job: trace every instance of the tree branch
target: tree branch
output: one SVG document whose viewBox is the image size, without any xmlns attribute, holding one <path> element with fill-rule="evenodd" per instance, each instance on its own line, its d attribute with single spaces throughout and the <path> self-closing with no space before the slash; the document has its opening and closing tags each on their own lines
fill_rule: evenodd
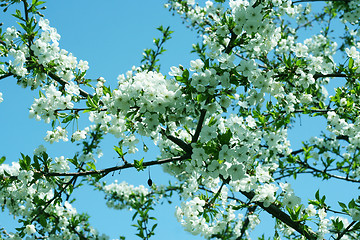
<svg viewBox="0 0 360 240">
<path fill-rule="evenodd" d="M 1 44 L 6 47 L 6 43 L 4 41 L 0 40 L 0 44 Z"/>
<path fill-rule="evenodd" d="M 229 196 L 226 198 L 234 200 L 244 205 L 247 205 L 247 203 L 246 203 L 241 200 L 237 198 L 232 196 Z M 207 192 L 209 192 L 213 194 L 217 194 L 215 192 L 209 189 L 208 189 L 201 185 L 199 185 L 198 188 L 199 189 L 203 190 Z"/>
<path fill-rule="evenodd" d="M 111 172 L 112 172 L 123 169 L 131 168 L 135 168 L 135 165 L 132 163 L 126 163 L 120 166 L 112 167 L 99 170 L 86 171 L 80 172 L 67 173 L 47 172 L 39 172 L 45 176 L 74 176 L 72 177 L 79 176 L 85 176 L 92 175 L 103 174 L 104 176 Z M 145 162 L 141 165 L 146 166 L 159 165 L 167 163 L 179 161 L 184 160 L 189 158 L 190 156 L 189 154 L 185 154 L 185 155 L 174 157 L 164 159 Z"/>
<path fill-rule="evenodd" d="M 231 35 L 230 40 L 227 46 L 226 47 L 224 52 L 228 54 L 232 51 L 233 47 L 234 47 L 233 44 L 235 41 L 238 35 L 237 35 L 233 32 L 231 30 Z"/>
<path fill-rule="evenodd" d="M 294 4 L 304 2 L 335 2 L 339 1 L 344 2 L 348 2 L 351 0 L 300 0 L 292 2 Z"/>
<path fill-rule="evenodd" d="M 328 175 L 330 177 L 338 179 L 347 181 L 356 183 L 360 183 L 360 180 L 357 180 L 346 177 L 336 175 L 329 173 L 325 170 L 320 170 L 309 165 L 308 163 L 300 161 L 301 160 L 296 161 L 301 164 L 299 165 L 302 165 L 307 168 L 313 170 L 315 172 L 316 172 Z"/>
<path fill-rule="evenodd" d="M 31 223 L 39 217 L 51 203 L 59 197 L 73 181 L 75 181 L 78 176 L 74 176 L 65 184 L 66 185 L 62 187 L 60 191 L 55 194 L 53 198 L 48 201 L 42 209 L 43 210 L 39 210 L 37 214 L 31 219 L 30 223 Z"/>
<path fill-rule="evenodd" d="M 315 80 L 316 79 L 324 77 L 347 77 L 348 75 L 342 73 L 338 73 L 324 74 L 316 73 L 318 74 L 314 74 L 313 76 Z"/>
<path fill-rule="evenodd" d="M 66 86 L 64 85 L 68 84 L 70 83 L 60 77 L 51 72 L 50 72 L 48 73 L 47 73 L 52 79 L 59 83 L 63 86 Z M 85 98 L 90 97 L 90 98 L 93 97 L 93 96 L 80 88 L 80 95 Z"/>
<path fill-rule="evenodd" d="M 265 207 L 262 202 L 253 202 L 259 206 L 274 217 L 282 222 L 295 230 L 307 239 L 310 240 L 316 240 L 317 238 L 316 233 L 312 231 L 309 227 L 299 222 L 293 221 L 290 217 L 290 216 L 285 213 L 272 203 L 269 207 Z M 255 195 L 255 193 L 251 192 L 240 191 L 241 193 L 251 200 Z"/>
<path fill-rule="evenodd" d="M 251 205 L 253 206 L 249 206 L 247 211 L 245 219 L 243 225 L 241 229 L 241 235 L 235 240 L 241 240 L 243 237 L 245 233 L 246 229 L 247 229 L 250 222 L 249 217 L 250 214 L 254 213 L 254 212 L 256 209 L 258 205 Z"/>
<path fill-rule="evenodd" d="M 0 80 L 1 80 L 5 78 L 9 77 L 13 75 L 12 73 L 7 73 L 5 74 L 1 76 L 0 75 Z"/>
<path fill-rule="evenodd" d="M 194 137 L 193 135 L 191 143 L 196 143 L 198 140 L 201 130 L 205 117 L 206 113 L 206 110 L 204 109 L 202 109 L 200 113 L 199 121 L 198 122 L 195 132 Z"/>
<path fill-rule="evenodd" d="M 311 24 L 312 22 L 316 21 L 320 18 L 324 17 L 327 13 L 325 12 L 317 16 L 313 19 L 303 24 L 296 27 L 295 30 L 296 32 L 301 28 Z"/>
<path fill-rule="evenodd" d="M 191 154 L 192 152 L 192 147 L 188 144 L 186 143 L 182 140 L 171 135 L 166 134 L 166 130 L 163 128 L 161 128 L 161 133 L 168 139 L 174 143 L 182 149 L 188 154 Z"/>
</svg>

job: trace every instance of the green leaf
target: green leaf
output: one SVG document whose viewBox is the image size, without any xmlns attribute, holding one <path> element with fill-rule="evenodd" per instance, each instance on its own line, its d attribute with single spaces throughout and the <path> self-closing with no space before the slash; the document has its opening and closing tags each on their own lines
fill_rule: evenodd
<svg viewBox="0 0 360 240">
<path fill-rule="evenodd" d="M 326 108 L 324 102 L 320 101 L 319 102 L 319 108 L 321 109 L 325 109 Z"/>
<path fill-rule="evenodd" d="M 218 137 L 219 140 L 221 145 L 228 145 L 232 136 L 232 132 L 229 129 L 225 132 L 227 133 L 222 134 L 219 134 Z"/>
<path fill-rule="evenodd" d="M 75 118 L 75 115 L 69 115 L 63 119 L 62 122 L 63 123 L 67 123 L 71 121 Z"/>
<path fill-rule="evenodd" d="M 0 159 L 0 166 L 6 159 L 5 155 L 4 157 L 3 155 Z"/>
<path fill-rule="evenodd" d="M 94 163 L 92 162 L 87 162 L 86 164 L 92 169 L 95 171 L 96 171 L 96 167 Z"/>
<path fill-rule="evenodd" d="M 22 157 L 23 158 L 19 160 L 19 163 L 22 170 L 30 170 L 30 167 L 31 159 L 27 154 L 25 157 L 25 155 L 21 153 Z"/>
<path fill-rule="evenodd" d="M 315 198 L 319 201 L 320 201 L 319 192 L 319 190 L 317 190 L 317 192 L 315 194 Z"/>
<path fill-rule="evenodd" d="M 348 206 L 350 208 L 355 208 L 356 206 L 356 204 L 353 198 L 349 203 Z"/>
<path fill-rule="evenodd" d="M 110 87 L 103 86 L 102 89 L 103 87 L 103 91 L 104 95 L 109 94 L 111 97 L 111 91 Z"/>
<path fill-rule="evenodd" d="M 157 226 L 159 224 L 154 224 L 152 227 L 151 231 L 153 232 Z"/>
<path fill-rule="evenodd" d="M 126 153 L 124 155 L 121 144 L 119 142 L 119 146 L 121 147 L 115 146 L 113 147 L 115 148 L 113 148 L 119 156 L 121 159 Z"/>
<path fill-rule="evenodd" d="M 42 227 L 46 228 L 47 226 L 47 219 L 45 215 L 40 215 L 39 218 L 39 222 Z"/>
<path fill-rule="evenodd" d="M 87 100 L 86 105 L 91 108 L 95 108 L 96 110 L 97 106 L 94 101 L 90 96 L 87 96 Z"/>
<path fill-rule="evenodd" d="M 183 75 L 182 73 L 183 79 L 184 77 L 187 81 L 190 75 L 188 70 L 186 68 L 183 72 Z"/>
<path fill-rule="evenodd" d="M 32 165 L 36 170 L 40 171 L 40 165 L 38 159 L 39 161 L 39 157 L 35 155 L 33 158 L 34 162 Z"/>
<path fill-rule="evenodd" d="M 349 70 L 353 69 L 354 60 L 351 58 L 349 60 L 348 66 Z"/>
<path fill-rule="evenodd" d="M 144 165 L 143 167 L 143 162 L 144 158 L 140 159 L 142 160 L 134 160 L 134 167 L 138 170 L 136 171 L 141 171 L 145 169 Z"/>
</svg>

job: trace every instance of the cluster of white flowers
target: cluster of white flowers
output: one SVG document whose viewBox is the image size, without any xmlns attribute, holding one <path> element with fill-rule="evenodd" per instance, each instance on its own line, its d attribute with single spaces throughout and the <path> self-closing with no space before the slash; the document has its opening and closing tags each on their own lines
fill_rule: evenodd
<svg viewBox="0 0 360 240">
<path fill-rule="evenodd" d="M 126 78 L 124 75 L 119 76 L 119 88 L 115 90 L 110 94 L 108 93 L 100 98 L 107 111 L 93 112 L 90 113 L 90 121 L 100 124 L 103 131 L 108 132 L 117 137 L 122 137 L 130 145 L 129 148 L 134 148 L 134 144 L 138 142 L 133 135 L 128 136 L 124 134 L 130 129 L 126 129 L 126 121 L 134 120 L 133 124 L 136 124 L 137 131 L 140 135 L 147 136 L 155 136 L 159 129 L 161 122 L 165 122 L 165 113 L 174 121 L 181 118 L 177 113 L 184 108 L 184 102 L 180 100 L 182 93 L 178 84 L 170 80 L 166 80 L 162 74 L 154 72 L 144 72 L 136 72 L 135 74 L 129 71 Z"/>
<path fill-rule="evenodd" d="M 235 210 L 231 207 L 226 208 L 225 210 L 214 214 L 206 212 L 205 207 L 207 208 L 210 206 L 205 206 L 209 203 L 199 197 L 195 197 L 187 202 L 182 202 L 181 206 L 176 208 L 175 215 L 178 221 L 181 223 L 185 230 L 195 235 L 199 234 L 207 238 L 208 238 L 214 235 L 219 234 L 226 230 L 230 222 L 234 222 L 233 230 L 237 238 L 241 235 L 241 230 L 243 222 L 240 219 L 244 218 L 242 214 L 235 215 Z M 249 218 L 249 225 L 252 229 L 261 222 L 256 214 L 252 214 L 248 216 Z M 206 214 L 212 214 L 212 221 L 210 222 L 206 220 Z M 233 201 L 228 205 L 231 206 L 236 203 Z M 226 188 L 223 192 L 227 192 Z"/>
<path fill-rule="evenodd" d="M 54 70 L 59 77 L 68 82 L 65 86 L 65 94 L 58 90 L 58 84 L 54 82 L 43 86 L 42 90 L 46 93 L 39 96 L 41 97 L 34 100 L 29 112 L 31 118 L 38 120 L 44 120 L 47 124 L 58 118 L 57 110 L 68 110 L 74 108 L 74 101 L 77 101 L 80 90 L 79 86 L 73 82 L 74 74 L 77 67 L 82 72 L 88 70 L 88 62 L 81 60 L 78 63 L 75 56 L 65 50 L 59 48 L 59 43 L 60 37 L 55 28 L 50 27 L 47 19 L 40 18 L 38 25 L 41 29 L 39 38 L 36 39 L 29 49 L 27 44 L 16 45 L 17 41 L 15 41 L 20 35 L 15 27 L 8 28 L 3 37 L 5 43 L 9 44 L 9 49 L 8 53 L 14 60 L 9 60 L 9 70 L 17 76 L 22 77 L 20 82 L 24 87 L 29 86 L 34 89 L 41 85 L 46 78 L 46 74 L 37 72 L 32 74 L 26 68 L 26 60 L 31 54 L 37 57 L 39 64 L 46 68 L 50 63 L 54 66 Z M 62 139 L 67 142 L 67 132 L 59 126 L 52 131 L 48 131 L 45 140 L 52 142 Z M 78 130 L 74 134 L 72 140 L 80 140 L 86 138 L 86 132 Z M 0 95 L 0 102 L 3 100 Z M 1 65 L 3 69 L 5 65 Z"/>
<path fill-rule="evenodd" d="M 132 206 L 130 205 L 134 203 L 137 201 L 137 197 L 140 196 L 146 197 L 149 193 L 148 189 L 142 185 L 135 187 L 125 182 L 118 183 L 116 179 L 115 182 L 107 185 L 103 187 L 103 190 L 106 196 L 104 197 L 107 199 L 107 203 L 106 203 L 109 208 L 119 209 L 128 208 Z"/>
<path fill-rule="evenodd" d="M 46 202 L 51 200 L 54 196 L 53 186 L 48 182 L 43 179 L 38 179 L 34 182 L 34 172 L 32 171 L 21 170 L 19 163 L 13 161 L 12 165 L 4 164 L 0 164 L 0 179 L 6 180 L 10 176 L 17 179 L 16 180 L 5 183 L 0 190 L 0 205 L 4 206 L 8 209 L 10 214 L 20 219 L 32 219 L 34 215 L 38 210 L 37 202 L 42 201 Z M 82 228 L 84 223 L 81 223 L 81 216 L 69 202 L 65 201 L 63 205 L 59 204 L 51 204 L 45 209 L 45 213 L 55 216 L 56 221 L 47 220 L 46 231 L 50 232 L 54 229 L 61 229 L 61 234 L 63 238 L 71 239 L 78 236 L 71 230 L 70 218 L 74 220 L 78 219 L 79 223 L 78 228 Z M 68 162 L 62 157 L 59 158 L 55 158 L 55 163 L 50 166 L 51 171 L 68 171 Z M 24 232 L 29 235 L 35 234 L 44 227 L 40 227 L 37 230 L 36 224 L 31 223 L 25 226 Z M 19 234 L 10 232 L 8 235 L 8 239 L 20 239 Z M 97 231 L 91 228 L 92 235 L 99 237 Z M 56 239 L 57 233 L 51 233 L 48 237 Z M 101 239 L 108 239 L 108 237 L 102 234 Z"/>
<path fill-rule="evenodd" d="M 57 116 L 56 111 L 64 109 L 71 109 L 74 107 L 74 103 L 72 101 L 72 96 L 68 95 L 64 96 L 55 86 L 55 85 L 51 84 L 43 88 L 46 95 L 34 100 L 34 102 L 31 107 L 29 113 L 29 117 L 38 120 L 42 119 L 47 123 L 53 120 L 56 120 Z"/>
<path fill-rule="evenodd" d="M 297 196 L 295 194 L 289 183 L 280 183 L 280 186 L 283 192 L 284 192 L 283 205 L 292 209 L 297 206 L 300 205 L 301 201 L 301 199 Z M 313 216 L 314 215 L 312 211 L 313 211 L 313 205 L 309 205 L 308 214 L 309 216 Z"/>
<path fill-rule="evenodd" d="M 346 48 L 345 51 L 348 57 L 353 59 L 354 62 L 353 67 L 355 69 L 356 73 L 359 73 L 360 71 L 360 67 L 359 69 L 360 63 L 360 53 L 358 49 L 360 49 L 360 42 L 356 44 L 356 48 L 355 46 L 349 47 L 351 48 Z"/>
<path fill-rule="evenodd" d="M 350 9 L 350 10 L 343 14 L 343 21 L 348 22 L 349 22 L 354 25 L 358 23 L 359 22 L 360 14 L 360 1 L 356 0 L 351 0 L 348 5 Z"/>
<path fill-rule="evenodd" d="M 17 75 L 23 77 L 28 73 L 27 69 L 24 66 L 24 65 L 26 61 L 26 54 L 23 52 L 27 50 L 24 47 L 23 50 L 20 50 L 10 49 L 9 53 L 14 59 L 13 63 L 11 60 L 9 61 L 11 68 L 12 72 Z"/>
<path fill-rule="evenodd" d="M 15 75 L 24 78 L 20 83 L 24 86 L 30 86 L 34 89 L 41 85 L 46 76 L 42 73 L 31 74 L 27 69 L 25 65 L 26 63 L 26 59 L 32 54 L 37 57 L 38 63 L 45 67 L 50 63 L 55 64 L 55 70 L 59 76 L 68 81 L 72 80 L 74 76 L 73 72 L 77 67 L 80 71 L 84 71 L 88 70 L 88 62 L 82 60 L 78 63 L 75 56 L 63 49 L 59 49 L 59 43 L 60 37 L 55 28 L 49 26 L 49 20 L 41 18 L 38 23 L 42 31 L 39 38 L 36 39 L 29 49 L 26 44 L 21 44 L 17 46 L 14 41 L 19 37 L 19 31 L 14 27 L 8 28 L 4 34 L 3 39 L 9 46 L 9 50 L 8 54 L 14 58 L 14 61 L 9 60 L 9 70 Z"/>
<path fill-rule="evenodd" d="M 67 131 L 66 129 L 59 126 L 57 128 L 52 131 L 47 131 L 47 135 L 44 138 L 45 141 L 47 141 L 51 143 L 56 142 L 60 141 L 58 140 L 68 141 Z"/>
<path fill-rule="evenodd" d="M 5 42 L 6 43 L 10 45 L 11 45 L 13 40 L 19 36 L 19 34 L 15 27 L 14 26 L 12 27 L 7 28 L 5 34 L 4 32 L 3 38 Z"/>
</svg>

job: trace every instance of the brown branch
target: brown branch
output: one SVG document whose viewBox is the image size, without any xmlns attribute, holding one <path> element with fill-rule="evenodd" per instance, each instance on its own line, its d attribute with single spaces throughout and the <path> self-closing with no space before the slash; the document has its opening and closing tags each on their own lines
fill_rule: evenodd
<svg viewBox="0 0 360 240">
<path fill-rule="evenodd" d="M 307 239 L 310 240 L 316 240 L 317 238 L 316 233 L 315 233 L 307 226 L 299 222 L 295 221 L 292 220 L 291 217 L 281 210 L 276 206 L 272 203 L 269 207 L 265 207 L 262 202 L 253 202 L 259 206 L 274 217 L 295 230 Z M 240 191 L 241 193 L 251 200 L 255 196 L 255 192 L 250 192 Z"/>
<path fill-rule="evenodd" d="M 195 143 L 197 142 L 200 135 L 201 130 L 202 126 L 203 123 L 205 118 L 206 112 L 205 108 L 204 110 L 203 108 L 200 113 L 199 121 L 198 122 L 195 132 L 194 137 L 193 135 L 191 143 Z"/>
<path fill-rule="evenodd" d="M 316 79 L 324 77 L 348 77 L 348 75 L 342 73 L 338 73 L 324 74 L 316 73 L 318 74 L 314 74 L 313 76 L 315 80 Z"/>
<path fill-rule="evenodd" d="M 325 174 L 329 176 L 330 177 L 338 179 L 347 181 L 356 183 L 360 183 L 360 180 L 357 180 L 346 177 L 341 176 L 332 174 L 327 172 L 326 170 L 320 170 L 309 165 L 308 163 L 298 160 L 297 162 L 304 166 L 305 167 L 314 171 L 315 172 Z"/>
<path fill-rule="evenodd" d="M 290 113 L 303 113 L 307 111 L 313 113 L 326 113 L 330 111 L 337 111 L 334 109 L 329 108 L 325 109 L 305 109 L 307 110 L 299 109 L 295 110 Z M 264 114 L 264 116 L 268 116 L 272 114 L 271 113 L 268 113 Z M 279 111 L 279 113 L 286 113 L 286 111 Z"/>
<path fill-rule="evenodd" d="M 226 47 L 224 52 L 228 54 L 232 51 L 233 47 L 234 47 L 233 44 L 235 41 L 238 35 L 237 35 L 233 32 L 231 30 L 231 35 L 230 40 L 227 46 Z"/>
<path fill-rule="evenodd" d="M 289 177 L 295 175 L 292 173 L 288 173 L 290 174 L 284 174 L 286 175 L 280 174 L 280 176 L 276 178 L 274 178 L 274 181 L 277 181 L 281 179 Z M 314 172 L 308 171 L 309 172 L 303 171 L 296 171 L 297 176 L 299 174 L 311 174 Z"/>
<path fill-rule="evenodd" d="M 0 40 L 0 44 L 1 44 L 6 47 L 6 43 L 4 41 Z"/>
<path fill-rule="evenodd" d="M 63 86 L 66 86 L 64 85 L 68 84 L 70 83 L 60 77 L 51 72 L 49 72 L 48 75 L 54 80 L 59 83 Z M 80 88 L 80 95 L 86 98 L 89 97 L 91 98 L 93 96 Z"/>
<path fill-rule="evenodd" d="M 254 213 L 254 212 L 258 206 L 259 205 L 252 205 L 250 206 L 249 206 L 247 211 L 245 219 L 243 225 L 241 229 L 241 233 L 239 237 L 235 240 L 241 240 L 243 237 L 245 233 L 246 229 L 247 229 L 250 222 L 249 217 L 249 215 Z"/>
<path fill-rule="evenodd" d="M 9 77 L 13 75 L 12 73 L 7 73 L 5 74 L 1 76 L 0 75 L 0 80 L 1 80 L 5 78 Z"/>
<path fill-rule="evenodd" d="M 135 165 L 132 163 L 126 163 L 120 166 L 112 167 L 99 170 L 95 170 L 89 171 L 67 173 L 47 172 L 39 172 L 45 176 L 74 176 L 72 177 L 83 176 L 94 175 L 101 174 L 105 176 L 106 175 L 111 172 L 117 171 L 123 169 L 131 168 L 135 168 Z M 164 159 L 145 162 L 141 165 L 146 166 L 159 165 L 167 163 L 179 161 L 187 159 L 190 157 L 189 154 L 185 154 L 185 155 L 174 157 Z"/>
<path fill-rule="evenodd" d="M 209 202 L 208 200 L 206 204 L 205 203 L 205 208 L 214 204 L 216 200 L 219 196 L 223 187 L 224 187 L 226 183 L 223 181 L 220 187 Z"/>
<path fill-rule="evenodd" d="M 39 217 L 53 201 L 57 199 L 66 189 L 73 181 L 75 181 L 78 176 L 74 176 L 65 184 L 66 185 L 62 187 L 60 191 L 55 194 L 53 198 L 48 201 L 42 209 L 43 210 L 39 210 L 37 214 L 31 219 L 30 223 L 31 223 Z"/>
<path fill-rule="evenodd" d="M 161 128 L 161 133 L 168 139 L 174 143 L 182 149 L 188 154 L 191 154 L 192 152 L 192 147 L 188 144 L 186 143 L 182 140 L 171 135 L 166 134 L 166 130 L 163 128 Z"/>
<path fill-rule="evenodd" d="M 300 0 L 292 2 L 293 4 L 297 3 L 306 2 L 338 2 L 336 1 L 344 2 L 348 2 L 351 0 Z"/>
</svg>

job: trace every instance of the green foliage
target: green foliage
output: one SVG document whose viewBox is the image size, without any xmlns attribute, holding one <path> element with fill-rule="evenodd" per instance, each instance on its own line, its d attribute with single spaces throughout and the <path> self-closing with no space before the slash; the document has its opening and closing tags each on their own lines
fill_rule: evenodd
<svg viewBox="0 0 360 240">
<path fill-rule="evenodd" d="M 157 64 L 159 61 L 158 57 L 166 51 L 166 50 L 163 46 L 165 42 L 171 39 L 171 35 L 173 32 L 172 30 L 171 32 L 170 27 L 163 28 L 165 27 L 161 26 L 156 29 L 158 30 L 162 33 L 162 37 L 160 38 L 154 38 L 153 42 L 155 46 L 155 49 L 145 49 L 143 55 L 144 55 L 142 61 L 141 59 L 141 63 L 145 63 L 141 66 L 141 70 L 154 71 L 159 72 L 160 70 L 160 65 Z"/>
<path fill-rule="evenodd" d="M 145 166 L 143 166 L 143 162 L 144 158 L 139 159 L 141 160 L 134 160 L 134 166 L 137 171 L 141 171 L 145 169 Z"/>
<path fill-rule="evenodd" d="M 326 196 L 325 195 L 321 197 L 318 189 L 317 192 L 315 194 L 315 200 L 309 200 L 309 203 L 312 204 L 318 208 L 316 209 L 320 209 L 324 208 L 326 209 L 328 207 L 325 202 L 326 198 Z"/>
</svg>

